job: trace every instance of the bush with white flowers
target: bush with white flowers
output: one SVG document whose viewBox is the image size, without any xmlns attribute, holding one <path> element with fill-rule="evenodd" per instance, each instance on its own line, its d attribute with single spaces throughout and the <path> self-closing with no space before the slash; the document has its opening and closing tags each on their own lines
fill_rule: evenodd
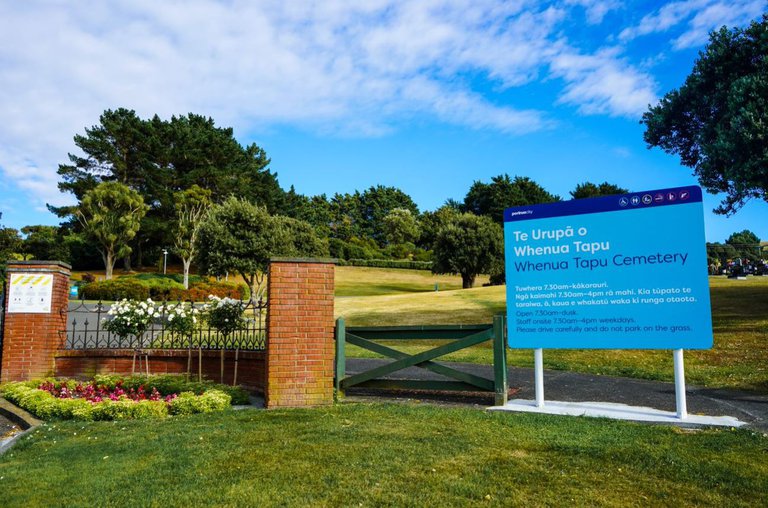
<svg viewBox="0 0 768 508">
<path fill-rule="evenodd" d="M 211 295 L 208 303 L 204 306 L 204 310 L 207 314 L 208 323 L 226 337 L 236 330 L 242 327 L 244 323 L 243 315 L 244 309 L 244 305 L 242 301 L 230 298 L 222 298 Z"/>
<path fill-rule="evenodd" d="M 126 338 L 130 335 L 140 338 L 152 322 L 152 319 L 160 316 L 160 312 L 153 301 L 149 299 L 142 301 L 123 299 L 113 304 L 107 313 L 111 318 L 105 321 L 104 328 L 122 338 Z"/>
<path fill-rule="evenodd" d="M 190 303 L 181 302 L 177 304 L 169 304 L 160 307 L 159 311 L 165 314 L 165 328 L 170 331 L 178 333 L 185 336 L 191 335 L 197 325 L 198 321 L 199 310 Z"/>
</svg>

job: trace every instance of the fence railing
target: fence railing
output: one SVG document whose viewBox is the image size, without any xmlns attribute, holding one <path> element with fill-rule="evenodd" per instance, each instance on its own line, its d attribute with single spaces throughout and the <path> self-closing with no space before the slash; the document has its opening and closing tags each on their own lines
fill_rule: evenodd
<svg viewBox="0 0 768 508">
<path fill-rule="evenodd" d="M 143 334 L 136 336 L 121 337 L 105 329 L 104 325 L 106 320 L 110 319 L 108 312 L 112 304 L 100 302 L 92 304 L 81 301 L 69 304 L 66 330 L 60 331 L 64 335 L 63 348 L 76 350 L 85 349 L 187 349 L 224 350 L 260 351 L 266 349 L 266 302 L 261 300 L 244 302 L 244 326 L 225 336 L 208 325 L 202 313 L 204 302 L 162 302 L 162 314 L 155 318 Z M 199 324 L 191 335 L 182 334 L 166 329 L 167 314 L 171 312 L 175 305 L 191 305 L 201 311 Z"/>
</svg>

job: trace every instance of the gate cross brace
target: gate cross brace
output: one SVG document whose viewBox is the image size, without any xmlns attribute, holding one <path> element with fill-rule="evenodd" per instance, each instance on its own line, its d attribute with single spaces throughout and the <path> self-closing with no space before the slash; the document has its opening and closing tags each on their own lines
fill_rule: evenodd
<svg viewBox="0 0 768 508">
<path fill-rule="evenodd" d="M 346 334 L 346 342 L 397 359 L 393 362 L 346 378 L 341 381 L 342 387 L 347 388 L 405 368 L 413 366 L 426 369 L 467 383 L 487 391 L 494 391 L 494 381 L 435 363 L 429 360 L 490 340 L 493 330 L 489 329 L 415 355 L 410 355 L 349 333 Z"/>
</svg>

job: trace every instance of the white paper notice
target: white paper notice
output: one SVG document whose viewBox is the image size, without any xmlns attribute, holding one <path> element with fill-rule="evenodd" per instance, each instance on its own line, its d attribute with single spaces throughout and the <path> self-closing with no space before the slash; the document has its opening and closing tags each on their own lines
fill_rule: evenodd
<svg viewBox="0 0 768 508">
<path fill-rule="evenodd" d="M 53 287 L 53 274 L 25 273 L 10 273 L 10 280 L 8 302 L 8 313 L 50 313 Z"/>
</svg>

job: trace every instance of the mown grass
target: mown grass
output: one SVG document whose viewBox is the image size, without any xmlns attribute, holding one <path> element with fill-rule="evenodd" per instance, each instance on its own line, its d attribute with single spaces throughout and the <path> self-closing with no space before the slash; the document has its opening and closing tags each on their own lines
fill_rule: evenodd
<svg viewBox="0 0 768 508">
<path fill-rule="evenodd" d="M 711 350 L 685 351 L 686 377 L 689 383 L 709 387 L 729 387 L 768 392 L 768 277 L 753 277 L 746 280 L 731 280 L 719 277 L 710 279 L 714 332 L 714 346 Z M 505 287 L 482 287 L 473 289 L 424 294 L 399 294 L 337 299 L 336 314 L 345 318 L 348 326 L 382 326 L 490 323 L 494 314 L 505 314 Z M 630 350 L 546 350 L 544 356 L 546 368 L 571 371 L 669 381 L 673 380 L 672 354 L 668 351 Z M 492 354 L 489 343 L 457 352 L 444 358 L 451 361 L 491 363 Z M 509 365 L 532 367 L 533 355 L 531 350 L 508 350 Z M 435 343 L 413 344 L 403 347 L 401 343 L 396 346 L 411 353 L 430 347 Z M 358 348 L 350 347 L 347 355 L 373 357 L 377 355 Z"/>
<path fill-rule="evenodd" d="M 435 275 L 427 271 L 421 270 L 390 269 L 344 266 L 336 266 L 335 271 L 335 293 L 337 297 L 383 295 L 406 293 L 416 293 L 435 292 L 436 283 L 439 291 L 462 289 L 461 277 L 450 275 Z M 479 276 L 475 285 L 481 285 L 488 282 L 488 276 Z"/>
<path fill-rule="evenodd" d="M 347 404 L 323 409 L 227 412 L 202 416 L 179 417 L 159 422 L 134 421 L 89 423 L 57 422 L 43 426 L 0 459 L 0 490 L 4 507 L 99 506 L 398 506 L 600 505 L 760 506 L 768 504 L 768 437 L 743 430 L 685 430 L 604 420 L 486 412 L 469 409 L 390 404 Z"/>
</svg>

